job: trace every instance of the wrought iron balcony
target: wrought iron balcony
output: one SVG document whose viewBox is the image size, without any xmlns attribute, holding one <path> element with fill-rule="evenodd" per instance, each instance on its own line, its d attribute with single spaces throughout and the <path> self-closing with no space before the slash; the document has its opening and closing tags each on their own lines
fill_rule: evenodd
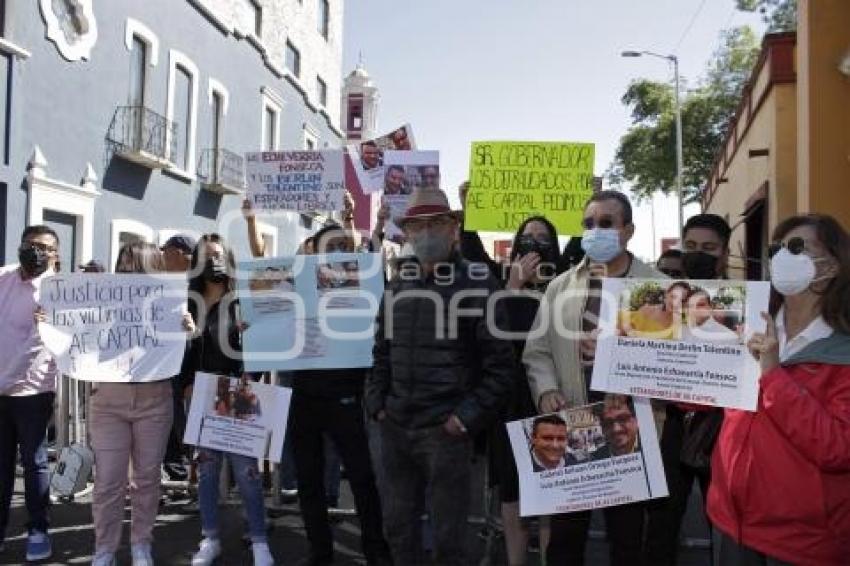
<svg viewBox="0 0 850 566">
<path fill-rule="evenodd" d="M 175 152 L 177 137 L 177 124 L 144 106 L 118 106 L 115 111 L 106 138 L 107 148 L 114 154 L 147 167 L 155 169 L 169 167 Z"/>
<path fill-rule="evenodd" d="M 197 173 L 203 188 L 221 194 L 242 194 L 245 189 L 245 164 L 243 156 L 225 149 L 206 149 L 202 151 Z"/>
</svg>

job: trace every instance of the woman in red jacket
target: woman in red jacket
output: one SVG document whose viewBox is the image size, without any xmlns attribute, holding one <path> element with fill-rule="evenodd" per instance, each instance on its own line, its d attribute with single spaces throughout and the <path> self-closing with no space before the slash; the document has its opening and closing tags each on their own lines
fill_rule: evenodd
<svg viewBox="0 0 850 566">
<path fill-rule="evenodd" d="M 850 236 L 831 216 L 804 215 L 789 218 L 776 227 L 769 252 L 771 281 L 775 292 L 771 316 L 763 314 L 767 324 L 765 334 L 755 334 L 747 345 L 761 365 L 760 396 L 756 413 L 728 409 L 712 461 L 712 482 L 708 498 L 708 514 L 721 535 L 719 547 L 720 565 L 850 565 Z"/>
</svg>

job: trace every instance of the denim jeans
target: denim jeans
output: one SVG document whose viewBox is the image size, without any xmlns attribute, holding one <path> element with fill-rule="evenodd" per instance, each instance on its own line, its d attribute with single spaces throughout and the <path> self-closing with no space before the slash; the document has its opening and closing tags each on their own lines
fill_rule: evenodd
<svg viewBox="0 0 850 566">
<path fill-rule="evenodd" d="M 48 422 L 53 412 L 54 393 L 42 393 L 37 395 L 16 397 L 8 396 L 0 396 L 0 542 L 5 538 L 12 495 L 14 490 L 15 468 L 19 448 L 24 472 L 25 501 L 29 517 L 28 529 L 46 532 L 48 528 L 49 484 L 49 472 L 46 445 L 46 435 Z"/>
<path fill-rule="evenodd" d="M 201 448 L 198 453 L 199 487 L 199 504 L 201 517 L 202 533 L 205 537 L 219 538 L 219 477 L 222 464 L 225 459 L 229 460 L 235 482 L 238 486 L 247 518 L 249 533 L 252 542 L 266 542 L 267 538 L 262 477 L 255 458 L 236 454 Z"/>
<path fill-rule="evenodd" d="M 433 562 L 442 565 L 466 565 L 466 536 L 470 499 L 471 460 L 473 453 L 472 440 L 467 436 L 451 436 L 440 426 L 417 429 L 405 429 L 385 418 L 380 425 L 384 488 L 384 525 L 395 564 L 423 564 L 421 549 L 421 493 L 424 486 L 429 499 L 425 506 L 430 512 L 434 539 Z"/>
</svg>

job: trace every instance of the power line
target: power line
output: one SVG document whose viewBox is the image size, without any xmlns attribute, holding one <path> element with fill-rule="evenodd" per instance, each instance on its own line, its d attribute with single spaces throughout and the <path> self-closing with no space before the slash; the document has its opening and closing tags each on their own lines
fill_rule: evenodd
<svg viewBox="0 0 850 566">
<path fill-rule="evenodd" d="M 676 53 L 698 18 L 707 2 L 707 0 L 702 0 L 697 9 L 693 15 L 689 23 L 686 27 L 675 46 L 670 52 L 672 53 Z"/>
</svg>

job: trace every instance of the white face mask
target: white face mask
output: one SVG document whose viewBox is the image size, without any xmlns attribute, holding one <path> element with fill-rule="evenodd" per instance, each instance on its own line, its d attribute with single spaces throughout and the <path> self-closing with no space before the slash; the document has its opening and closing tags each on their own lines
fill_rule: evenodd
<svg viewBox="0 0 850 566">
<path fill-rule="evenodd" d="M 770 274 L 771 282 L 776 291 L 785 296 L 792 296 L 803 292 L 814 282 L 816 273 L 815 260 L 803 253 L 793 254 L 786 248 L 781 248 L 773 257 L 770 262 Z"/>
<path fill-rule="evenodd" d="M 595 229 L 585 230 L 582 238 L 581 245 L 589 258 L 595 262 L 602 263 L 608 263 L 622 253 L 622 247 L 620 243 L 620 235 L 619 230 L 612 228 L 593 228 Z"/>
</svg>

